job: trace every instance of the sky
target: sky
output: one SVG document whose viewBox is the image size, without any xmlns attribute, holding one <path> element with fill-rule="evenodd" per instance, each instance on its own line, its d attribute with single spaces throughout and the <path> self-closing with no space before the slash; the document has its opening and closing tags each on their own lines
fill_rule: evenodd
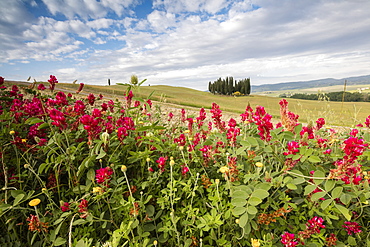
<svg viewBox="0 0 370 247">
<path fill-rule="evenodd" d="M 29 76 L 38 81 L 47 81 L 50 75 L 55 75 L 60 82 L 71 83 L 75 80 L 86 84 L 107 85 L 108 77 L 112 84 L 128 82 L 134 73 L 140 80 L 147 79 L 144 85 L 162 85 L 179 86 L 202 90 L 207 90 L 209 81 L 215 81 L 220 77 L 233 76 L 236 80 L 250 78 L 252 87 L 257 85 L 328 78 L 341 78 L 370 74 L 370 0 L 364 0 L 174 0 L 0 0 L 0 75 L 9 80 L 26 80 Z"/>
</svg>

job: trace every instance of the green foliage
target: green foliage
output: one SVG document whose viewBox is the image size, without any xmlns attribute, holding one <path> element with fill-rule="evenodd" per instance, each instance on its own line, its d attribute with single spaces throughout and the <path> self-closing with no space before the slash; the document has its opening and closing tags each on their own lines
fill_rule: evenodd
<svg viewBox="0 0 370 247">
<path fill-rule="evenodd" d="M 337 246 L 353 245 L 366 246 L 368 242 L 369 203 L 370 135 L 368 128 L 339 132 L 318 126 L 305 126 L 291 120 L 292 114 L 286 111 L 280 127 L 274 127 L 263 107 L 242 113 L 243 121 L 229 119 L 226 123 L 219 119 L 221 113 L 216 104 L 212 105 L 212 116 L 204 117 L 207 112 L 202 109 L 198 116 L 192 116 L 185 111 L 176 113 L 171 117 L 152 105 L 149 99 L 137 98 L 128 90 L 124 98 L 115 101 L 89 97 L 77 99 L 58 93 L 50 95 L 46 92 L 3 88 L 1 92 L 0 152 L 1 156 L 0 197 L 0 245 L 9 246 L 252 246 L 251 237 L 264 246 L 282 246 L 282 233 L 291 232 L 308 246 L 325 246 L 330 235 L 335 234 Z M 326 227 L 310 233 L 310 222 L 315 216 L 321 219 Z M 358 224 L 361 230 L 349 235 L 344 227 L 346 221 Z M 130 89 L 136 90 L 139 85 L 132 84 Z M 34 206 L 36 197 L 42 202 Z M 229 77 L 228 86 L 235 80 Z"/>
</svg>

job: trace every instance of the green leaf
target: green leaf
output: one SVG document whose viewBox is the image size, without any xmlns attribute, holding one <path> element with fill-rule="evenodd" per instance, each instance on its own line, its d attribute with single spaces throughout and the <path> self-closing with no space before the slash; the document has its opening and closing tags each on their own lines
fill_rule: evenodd
<svg viewBox="0 0 370 247">
<path fill-rule="evenodd" d="M 236 190 L 238 191 L 234 191 L 232 195 L 233 198 L 241 198 L 246 200 L 249 196 L 248 192 L 243 190 Z"/>
<path fill-rule="evenodd" d="M 288 183 L 287 186 L 288 189 L 292 190 L 296 190 L 297 188 L 297 186 L 296 185 L 292 183 Z"/>
<path fill-rule="evenodd" d="M 237 216 L 242 214 L 245 213 L 246 209 L 245 207 L 235 207 L 232 212 L 233 212 L 234 215 Z"/>
<path fill-rule="evenodd" d="M 272 187 L 272 184 L 271 183 L 263 182 L 265 183 L 260 183 L 255 186 L 255 190 L 260 189 L 267 191 Z"/>
<path fill-rule="evenodd" d="M 354 246 L 358 245 L 357 244 L 356 239 L 354 237 L 350 236 L 348 236 L 348 241 L 349 245 Z"/>
<path fill-rule="evenodd" d="M 315 177 L 313 181 L 315 184 L 320 185 L 326 178 L 325 173 L 319 170 L 317 170 L 316 172 L 315 170 L 313 177 Z"/>
<path fill-rule="evenodd" d="M 25 124 L 33 125 L 44 121 L 42 119 L 33 117 L 34 118 L 28 118 L 25 122 Z"/>
<path fill-rule="evenodd" d="M 335 204 L 335 206 L 343 215 L 348 221 L 351 220 L 351 215 L 349 214 L 349 210 L 345 207 L 341 205 L 337 204 Z"/>
<path fill-rule="evenodd" d="M 317 187 L 316 185 L 307 185 L 305 188 L 304 195 L 307 195 L 314 191 Z"/>
<path fill-rule="evenodd" d="M 60 246 L 67 242 L 66 239 L 59 237 L 58 237 L 53 244 L 55 245 L 53 246 Z"/>
<path fill-rule="evenodd" d="M 239 226 L 242 228 L 244 228 L 245 224 L 246 225 L 248 221 L 248 213 L 244 213 L 239 219 Z"/>
<path fill-rule="evenodd" d="M 75 225 L 79 225 L 87 223 L 88 222 L 84 219 L 76 219 L 78 220 L 74 221 L 72 225 L 75 226 Z"/>
<path fill-rule="evenodd" d="M 321 206 L 321 209 L 324 210 L 333 202 L 333 199 L 328 199 L 324 201 L 323 201 L 320 206 Z"/>
<path fill-rule="evenodd" d="M 321 159 L 317 156 L 313 156 L 315 155 L 311 156 L 308 158 L 309 163 L 310 162 L 313 163 L 317 163 L 321 162 Z"/>
<path fill-rule="evenodd" d="M 258 212 L 257 208 L 251 205 L 249 205 L 247 209 L 247 212 L 252 215 L 258 214 L 256 213 Z"/>
<path fill-rule="evenodd" d="M 327 180 L 325 183 L 325 187 L 324 187 L 327 192 L 331 191 L 334 187 L 336 182 L 333 180 Z"/>
<path fill-rule="evenodd" d="M 296 185 L 304 183 L 306 180 L 305 179 L 301 177 L 296 177 L 298 178 L 293 179 L 292 183 Z"/>
<path fill-rule="evenodd" d="M 341 187 L 337 187 L 333 189 L 331 193 L 332 197 L 335 198 L 339 198 L 341 195 L 343 191 L 343 188 Z"/>
<path fill-rule="evenodd" d="M 256 197 L 250 197 L 248 201 L 248 204 L 254 206 L 258 205 L 258 204 L 262 203 L 262 200 L 260 198 Z"/>
<path fill-rule="evenodd" d="M 91 168 L 87 173 L 87 178 L 92 181 L 96 180 L 95 179 L 95 170 Z"/>
<path fill-rule="evenodd" d="M 252 194 L 251 197 L 257 197 L 261 199 L 263 199 L 269 196 L 269 192 L 265 190 L 261 189 L 259 189 L 255 190 Z"/>
<path fill-rule="evenodd" d="M 238 207 L 243 207 L 245 204 L 246 206 L 247 200 L 243 198 L 232 198 L 231 203 L 233 206 Z"/>
<path fill-rule="evenodd" d="M 321 198 L 323 198 L 326 194 L 326 192 L 316 192 L 318 193 L 314 193 L 311 198 L 312 201 L 316 201 L 320 199 Z"/>
<path fill-rule="evenodd" d="M 342 195 L 341 193 L 340 200 L 343 204 L 348 205 L 350 202 L 352 198 L 353 197 L 349 194 L 343 193 Z"/>
<path fill-rule="evenodd" d="M 146 208 L 146 212 L 148 216 L 148 217 L 152 217 L 154 215 L 155 211 L 155 209 L 153 205 L 147 205 Z"/>
<path fill-rule="evenodd" d="M 13 201 L 13 206 L 19 205 L 17 204 L 24 198 L 25 194 L 18 194 L 15 198 L 14 203 Z"/>
</svg>

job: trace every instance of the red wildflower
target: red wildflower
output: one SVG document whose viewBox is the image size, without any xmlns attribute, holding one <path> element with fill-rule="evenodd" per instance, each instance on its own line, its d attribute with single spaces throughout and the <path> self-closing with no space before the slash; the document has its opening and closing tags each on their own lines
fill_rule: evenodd
<svg viewBox="0 0 370 247">
<path fill-rule="evenodd" d="M 335 234 L 333 233 L 331 233 L 329 237 L 326 238 L 326 246 L 334 246 L 336 245 L 336 241 L 338 240 Z"/>
<path fill-rule="evenodd" d="M 84 199 L 83 198 L 78 206 L 79 210 L 77 210 L 81 213 L 80 218 L 86 218 L 88 214 L 88 201 Z"/>
<path fill-rule="evenodd" d="M 108 185 L 109 182 L 113 173 L 113 172 L 112 168 L 108 167 L 104 167 L 106 168 L 103 168 L 96 170 L 96 174 L 95 179 L 96 177 L 96 182 L 99 184 L 103 184 Z"/>
<path fill-rule="evenodd" d="M 165 171 L 165 162 L 167 161 L 167 157 L 161 157 L 155 162 L 158 163 L 158 167 L 162 173 L 163 172 Z"/>
<path fill-rule="evenodd" d="M 295 237 L 294 234 L 286 232 L 282 235 L 281 243 L 285 246 L 283 247 L 294 247 L 298 245 L 298 243 L 299 242 L 295 241 Z"/>
<path fill-rule="evenodd" d="M 342 225 L 343 229 L 344 227 L 345 229 L 349 235 L 350 235 L 362 232 L 361 227 L 357 222 L 350 222 L 348 221 L 343 223 L 346 225 Z"/>
<path fill-rule="evenodd" d="M 62 212 L 66 212 L 70 210 L 70 204 L 68 202 L 64 202 L 62 206 L 61 205 L 61 210 Z"/>
<path fill-rule="evenodd" d="M 29 228 L 28 229 L 33 232 L 33 231 L 37 231 L 39 232 L 43 231 L 44 232 L 48 232 L 48 223 L 41 222 L 38 217 L 37 215 L 33 215 L 31 214 L 26 220 L 30 222 L 31 223 L 28 223 Z"/>
</svg>

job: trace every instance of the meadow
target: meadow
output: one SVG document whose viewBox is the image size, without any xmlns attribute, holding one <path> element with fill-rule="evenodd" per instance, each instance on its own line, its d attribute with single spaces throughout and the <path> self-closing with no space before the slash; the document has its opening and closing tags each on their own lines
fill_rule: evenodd
<svg viewBox="0 0 370 247">
<path fill-rule="evenodd" d="M 145 98 L 149 97 L 153 100 L 160 102 L 165 102 L 179 105 L 179 108 L 189 106 L 199 108 L 210 109 L 213 102 L 217 102 L 225 113 L 226 112 L 242 114 L 249 103 L 253 108 L 261 104 L 275 119 L 280 119 L 280 113 L 279 102 L 281 98 L 264 95 L 254 95 L 253 93 L 249 96 L 239 97 L 215 95 L 206 92 L 182 87 L 162 86 L 141 86 L 139 91 L 135 93 L 138 97 Z M 289 99 L 290 107 L 294 112 L 300 116 L 300 121 L 307 123 L 313 122 L 320 117 L 325 117 L 328 125 L 352 127 L 359 123 L 369 115 L 369 102 L 343 102 L 317 101 Z M 85 91 L 93 93 L 103 93 L 112 98 L 120 97 L 124 94 L 127 88 L 119 85 L 107 86 L 85 85 Z M 61 84 L 60 88 L 70 88 L 75 90 L 79 85 L 67 84 Z M 306 89 L 315 92 L 321 89 Z M 327 91 L 336 90 L 337 86 L 333 89 L 332 88 Z"/>
<path fill-rule="evenodd" d="M 313 247 L 332 246 L 370 246 L 370 190 L 370 115 L 363 114 L 361 104 L 356 103 L 356 113 L 350 113 L 352 105 L 324 102 L 288 101 L 284 99 L 256 96 L 234 98 L 217 96 L 194 90 L 161 86 L 139 87 L 137 83 L 108 87 L 59 84 L 55 76 L 50 76 L 48 83 L 35 83 L 32 88 L 8 84 L 0 85 L 0 159 L 1 163 L 0 184 L 0 246 L 64 246 L 73 247 L 163 246 L 204 247 L 221 246 L 284 247 L 307 246 Z M 336 123 L 335 118 L 354 128 L 341 128 L 328 125 Z M 163 102 L 181 104 L 162 112 Z M 225 119 L 225 111 L 232 112 L 236 116 Z M 181 105 L 199 107 L 191 112 Z"/>
</svg>

